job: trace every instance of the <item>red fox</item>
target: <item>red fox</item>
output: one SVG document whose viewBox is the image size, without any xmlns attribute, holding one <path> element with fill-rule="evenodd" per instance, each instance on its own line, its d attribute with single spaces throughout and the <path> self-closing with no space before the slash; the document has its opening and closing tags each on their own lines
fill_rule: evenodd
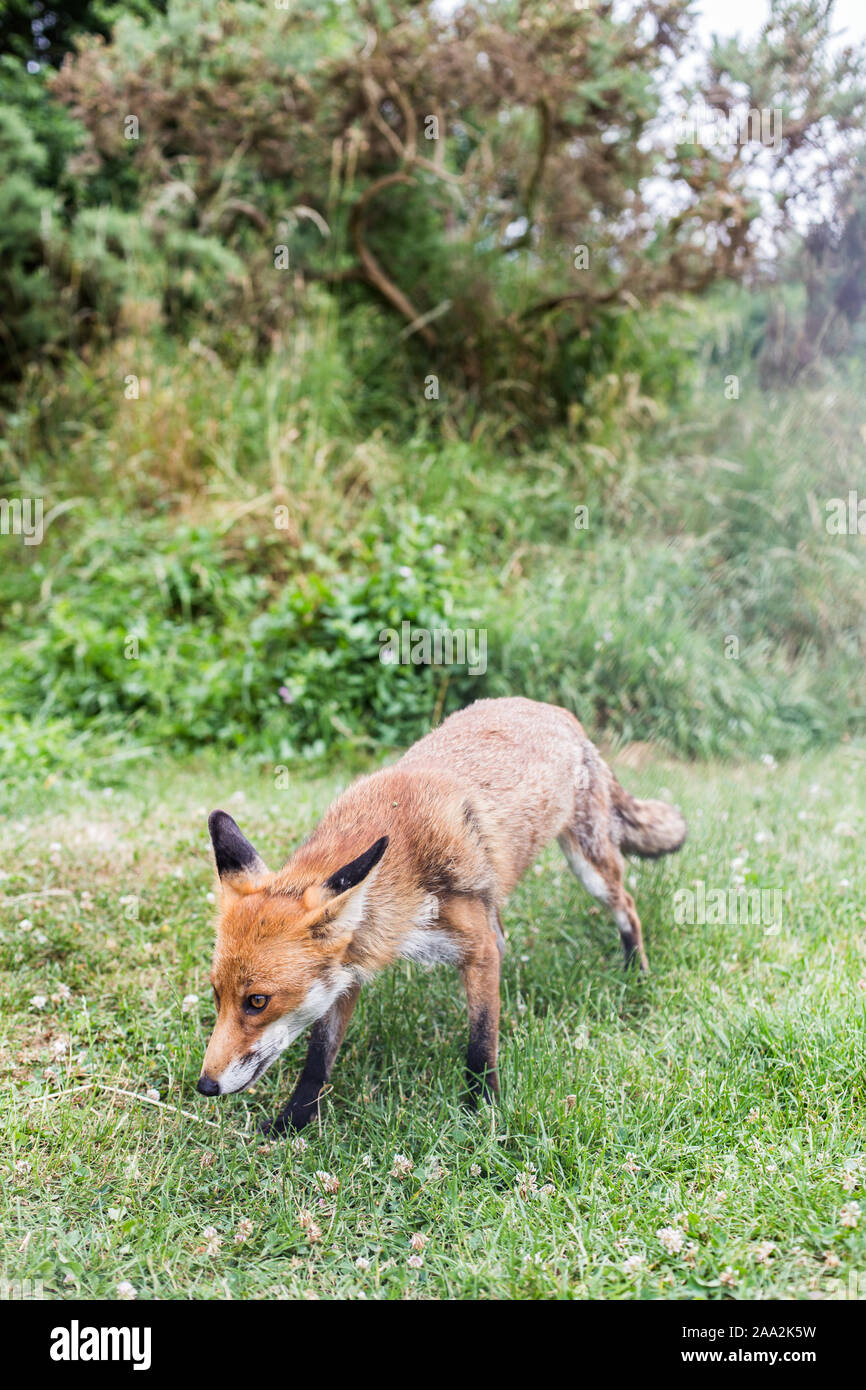
<svg viewBox="0 0 866 1390">
<path fill-rule="evenodd" d="M 212 978 L 217 1015 L 197 1089 L 205 1095 L 228 1094 L 250 1086 L 305 1027 L 312 1025 L 306 1061 L 295 1091 L 269 1130 L 300 1129 L 314 1117 L 362 985 L 397 958 L 454 964 L 462 974 L 469 1014 L 467 1072 L 472 1099 L 498 1094 L 497 1066 L 500 964 L 505 945 L 500 910 L 513 887 L 546 843 L 557 837 L 572 870 L 590 894 L 611 909 L 627 960 L 647 969 L 639 917 L 623 882 L 623 852 L 652 857 L 679 849 L 687 831 L 680 811 L 662 801 L 636 801 L 619 785 L 575 717 L 564 709 L 522 698 L 484 699 L 450 716 L 394 764 L 356 781 L 336 799 L 314 832 L 278 872 L 270 873 L 229 814 L 217 809 L 209 816 L 209 826 L 222 893 Z"/>
</svg>

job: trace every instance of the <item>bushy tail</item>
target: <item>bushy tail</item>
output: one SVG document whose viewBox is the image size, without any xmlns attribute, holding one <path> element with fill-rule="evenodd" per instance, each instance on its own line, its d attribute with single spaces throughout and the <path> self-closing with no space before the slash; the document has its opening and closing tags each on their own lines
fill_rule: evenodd
<svg viewBox="0 0 866 1390">
<path fill-rule="evenodd" d="M 613 779 L 612 785 L 614 829 L 620 833 L 614 835 L 624 853 L 633 854 L 643 857 L 655 857 L 678 850 L 686 839 L 686 823 L 679 809 L 659 800 L 639 800 L 633 797 Z"/>
</svg>

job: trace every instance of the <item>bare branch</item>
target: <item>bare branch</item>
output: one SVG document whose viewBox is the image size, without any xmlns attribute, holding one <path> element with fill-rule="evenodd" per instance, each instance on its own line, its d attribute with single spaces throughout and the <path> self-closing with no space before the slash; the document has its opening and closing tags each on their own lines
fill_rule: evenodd
<svg viewBox="0 0 866 1390">
<path fill-rule="evenodd" d="M 368 187 L 351 209 L 349 228 L 355 250 L 366 280 L 411 324 L 420 323 L 418 331 L 426 343 L 432 346 L 436 341 L 436 335 L 427 323 L 423 323 L 423 315 L 386 274 L 364 240 L 364 224 L 367 211 L 372 200 L 387 188 L 400 184 L 411 184 L 412 180 L 408 174 L 401 171 L 383 176 Z"/>
<path fill-rule="evenodd" d="M 535 208 L 542 181 L 545 166 L 552 142 L 552 117 L 548 103 L 544 98 L 539 98 L 535 103 L 539 118 L 538 143 L 535 163 L 527 188 L 524 201 L 524 210 L 527 226 L 520 236 L 502 247 L 503 252 L 509 252 L 528 244 L 533 229 Z"/>
</svg>

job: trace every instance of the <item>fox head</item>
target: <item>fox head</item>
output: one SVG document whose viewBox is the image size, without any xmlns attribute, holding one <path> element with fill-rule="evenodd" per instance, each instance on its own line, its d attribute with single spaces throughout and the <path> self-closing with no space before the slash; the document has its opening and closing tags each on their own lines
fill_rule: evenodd
<svg viewBox="0 0 866 1390">
<path fill-rule="evenodd" d="M 308 870 L 300 884 L 286 883 L 286 874 L 272 875 L 230 815 L 217 809 L 208 818 L 220 887 L 220 913 L 211 976 L 218 1018 L 205 1055 L 197 1090 L 209 1096 L 243 1090 L 254 1082 L 303 1029 L 322 1016 L 355 979 L 344 960 L 354 932 L 362 920 L 367 889 L 388 844 L 388 836 L 379 839 L 355 859 L 312 881 Z"/>
</svg>

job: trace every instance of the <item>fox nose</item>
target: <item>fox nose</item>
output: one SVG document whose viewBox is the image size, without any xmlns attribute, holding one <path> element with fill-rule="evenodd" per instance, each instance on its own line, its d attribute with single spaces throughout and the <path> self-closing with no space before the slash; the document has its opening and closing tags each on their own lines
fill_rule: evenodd
<svg viewBox="0 0 866 1390">
<path fill-rule="evenodd" d="M 220 1088 L 219 1083 L 207 1075 L 202 1073 L 197 1083 L 197 1089 L 202 1095 L 211 1096 L 219 1094 Z"/>
</svg>

